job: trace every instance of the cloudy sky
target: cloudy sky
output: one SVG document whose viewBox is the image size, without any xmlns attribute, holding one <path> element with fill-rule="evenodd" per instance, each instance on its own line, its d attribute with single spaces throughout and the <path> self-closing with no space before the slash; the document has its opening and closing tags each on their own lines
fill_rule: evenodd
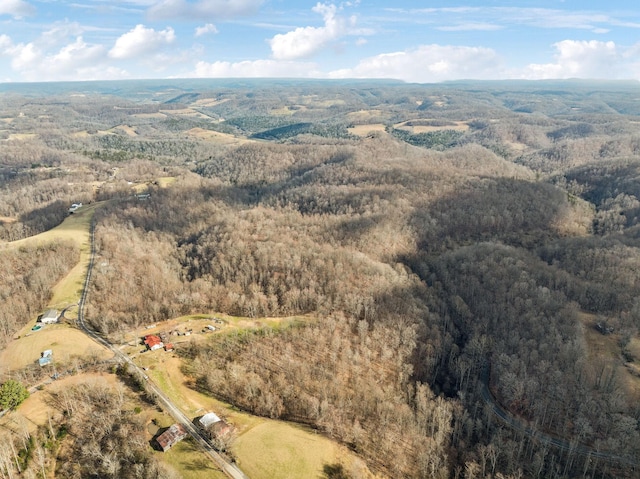
<svg viewBox="0 0 640 479">
<path fill-rule="evenodd" d="M 393 78 L 412 82 L 435 82 L 458 79 L 537 79 L 560 78 L 640 79 L 640 5 L 631 0 L 482 0 L 353 0 L 347 1 L 255 0 L 0 0 L 0 82 L 195 77 Z"/>
</svg>

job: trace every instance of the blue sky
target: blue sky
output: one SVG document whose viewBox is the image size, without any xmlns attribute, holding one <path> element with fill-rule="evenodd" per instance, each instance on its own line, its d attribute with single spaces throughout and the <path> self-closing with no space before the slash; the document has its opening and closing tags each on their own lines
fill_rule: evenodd
<svg viewBox="0 0 640 479">
<path fill-rule="evenodd" d="M 595 1 L 591 0 L 485 1 L 352 0 L 343 2 L 290 0 L 0 0 L 0 81 L 38 81 L 204 77 L 391 78 L 426 83 L 460 79 L 537 79 L 560 78 L 640 79 L 640 6 L 628 0 Z"/>
</svg>

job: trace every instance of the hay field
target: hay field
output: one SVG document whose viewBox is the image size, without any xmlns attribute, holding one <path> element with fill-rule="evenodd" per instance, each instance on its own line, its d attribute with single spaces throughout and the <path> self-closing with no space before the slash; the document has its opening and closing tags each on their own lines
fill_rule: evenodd
<svg viewBox="0 0 640 479">
<path fill-rule="evenodd" d="M 347 129 L 349 133 L 359 136 L 364 137 L 374 132 L 385 132 L 385 125 L 380 123 L 376 124 L 371 124 L 355 125 Z"/>
<path fill-rule="evenodd" d="M 233 135 L 205 129 L 201 128 L 194 128 L 186 131 L 187 135 L 202 140 L 210 141 L 214 143 L 226 145 L 239 145 L 248 143 L 252 141 L 245 138 L 233 136 Z"/>
<path fill-rule="evenodd" d="M 341 463 L 346 471 L 359 470 L 358 477 L 374 477 L 360 460 L 356 458 L 344 447 L 314 431 L 305 427 L 274 420 L 265 420 L 237 438 L 233 449 L 238 465 L 249 477 L 259 479 L 275 478 L 282 479 L 319 478 L 323 477 L 323 466 Z"/>
<path fill-rule="evenodd" d="M 17 247 L 28 244 L 44 244 L 58 239 L 74 241 L 80 249 L 80 259 L 77 265 L 73 267 L 66 277 L 57 283 L 53 289 L 53 295 L 48 307 L 61 309 L 68 305 L 79 301 L 90 257 L 90 239 L 89 230 L 94 211 L 102 203 L 96 203 L 83 206 L 73 214 L 68 216 L 60 225 L 48 231 L 31 237 L 8 243 L 6 247 Z"/>
<path fill-rule="evenodd" d="M 396 124 L 394 128 L 408 131 L 414 134 L 424 133 L 445 130 L 468 131 L 470 128 L 466 121 L 447 121 L 448 124 L 442 125 L 437 124 L 440 120 L 420 119 L 418 120 L 410 120 Z"/>
<path fill-rule="evenodd" d="M 113 354 L 108 350 L 91 339 L 78 329 L 66 324 L 56 324 L 46 325 L 39 331 L 30 331 L 36 321 L 30 321 L 5 348 L 0 353 L 0 365 L 8 370 L 18 370 L 35 363 L 41 357 L 41 352 L 48 349 L 52 349 L 54 362 L 67 362 L 72 356 L 96 356 L 102 359 L 110 358 Z"/>
<path fill-rule="evenodd" d="M 34 133 L 10 133 L 6 141 L 16 141 L 33 139 L 38 137 L 38 135 Z"/>
<path fill-rule="evenodd" d="M 594 314 L 580 313 L 579 317 L 583 330 L 583 335 L 587 345 L 590 360 L 595 364 L 602 364 L 606 369 L 605 374 L 611 374 L 616 376 L 619 384 L 628 396 L 640 401 L 640 340 L 636 337 L 630 342 L 629 351 L 635 356 L 633 361 L 625 363 L 621 355 L 620 340 L 620 335 L 616 333 L 605 335 L 596 330 L 595 325 L 598 320 Z"/>
<path fill-rule="evenodd" d="M 194 106 L 199 107 L 199 106 L 204 107 L 211 107 L 219 105 L 227 102 L 231 100 L 229 98 L 221 99 L 220 100 L 211 98 L 207 98 L 205 99 L 199 99 L 194 102 L 193 103 Z"/>
<path fill-rule="evenodd" d="M 167 115 L 163 113 L 159 112 L 155 112 L 157 113 L 143 113 L 131 114 L 130 116 L 135 118 L 148 119 L 163 119 L 167 117 Z"/>
</svg>

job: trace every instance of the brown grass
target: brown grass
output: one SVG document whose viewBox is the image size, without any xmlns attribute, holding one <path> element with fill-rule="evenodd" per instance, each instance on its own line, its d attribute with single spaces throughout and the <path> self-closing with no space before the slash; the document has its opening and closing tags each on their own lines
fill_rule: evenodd
<svg viewBox="0 0 640 479">
<path fill-rule="evenodd" d="M 31 433 L 35 432 L 39 426 L 45 426 L 50 418 L 54 418 L 61 415 L 61 411 L 57 410 L 52 404 L 50 400 L 49 392 L 58 392 L 68 388 L 74 385 L 87 382 L 104 383 L 111 385 L 116 385 L 117 379 L 115 375 L 104 373 L 84 373 L 79 375 L 67 376 L 53 382 L 42 389 L 34 392 L 14 411 L 0 419 L 0 427 L 6 427 L 16 432 L 23 422 L 27 424 L 28 428 Z"/>
<path fill-rule="evenodd" d="M 101 358 L 107 358 L 112 356 L 111 352 L 92 340 L 81 331 L 66 324 L 56 324 L 46 325 L 40 330 L 36 332 L 30 331 L 35 322 L 31 321 L 18 334 L 16 339 L 10 342 L 0 354 L 0 364 L 10 370 L 21 369 L 36 362 L 40 357 L 41 352 L 48 349 L 53 350 L 54 362 L 66 361 L 73 356 L 83 356 L 96 355 Z"/>
<path fill-rule="evenodd" d="M 133 114 L 130 116 L 136 118 L 153 119 L 161 119 L 166 118 L 166 114 L 159 112 L 155 112 L 157 113 L 145 113 Z"/>
<path fill-rule="evenodd" d="M 120 125 L 116 127 L 114 127 L 114 130 L 118 130 L 122 131 L 131 137 L 137 137 L 138 135 L 137 131 L 132 127 L 128 125 Z"/>
<path fill-rule="evenodd" d="M 595 327 L 597 319 L 593 314 L 581 313 L 580 318 L 583 328 L 583 332 L 591 361 L 598 361 L 603 363 L 614 370 L 628 398 L 633 401 L 640 400 L 640 375 L 636 374 L 640 369 L 640 354 L 636 356 L 634 361 L 627 363 L 624 361 L 620 345 L 620 334 L 614 334 L 602 335 Z M 640 353 L 640 340 L 636 337 L 631 342 L 632 351 Z"/>
<path fill-rule="evenodd" d="M 261 479 L 273 478 L 288 479 L 323 477 L 323 465 L 340 463 L 344 465 L 346 471 L 359 470 L 358 477 L 374 477 L 367 469 L 363 462 L 357 458 L 345 448 L 316 432 L 304 427 L 279 421 L 265 419 L 250 430 L 239 437 L 233 448 L 239 466 L 250 478 Z"/>
<path fill-rule="evenodd" d="M 190 136 L 203 140 L 209 141 L 220 144 L 232 145 L 248 143 L 252 141 L 245 138 L 233 136 L 233 135 L 210 130 L 206 130 L 201 128 L 194 128 L 185 132 Z"/>
<path fill-rule="evenodd" d="M 368 135 L 373 132 L 385 132 L 385 125 L 380 123 L 376 124 L 372 124 L 356 125 L 352 127 L 348 128 L 348 132 L 354 135 L 363 137 Z"/>
<path fill-rule="evenodd" d="M 432 120 L 423 119 L 425 120 L 410 120 L 396 124 L 394 128 L 408 131 L 414 134 L 445 130 L 467 131 L 471 127 L 464 121 L 451 121 L 452 125 L 435 126 L 426 124 L 418 124 L 421 122 L 427 123 Z M 416 123 L 413 125 L 410 123 Z"/>
<path fill-rule="evenodd" d="M 223 99 L 219 100 L 215 99 L 209 99 L 211 98 L 207 99 L 199 99 L 194 102 L 193 105 L 196 106 L 210 107 L 222 104 L 227 102 L 231 100 L 228 98 Z"/>
<path fill-rule="evenodd" d="M 27 140 L 32 139 L 37 137 L 38 135 L 34 133 L 13 133 L 8 135 L 7 141 L 14 141 Z"/>
</svg>

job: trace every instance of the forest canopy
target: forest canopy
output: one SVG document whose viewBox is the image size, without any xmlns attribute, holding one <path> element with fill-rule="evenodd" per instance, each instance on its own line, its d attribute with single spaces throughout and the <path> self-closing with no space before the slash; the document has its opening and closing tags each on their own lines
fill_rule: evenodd
<svg viewBox="0 0 640 479">
<path fill-rule="evenodd" d="M 4 307 L 0 312 L 1 347 L 47 299 L 53 283 L 77 261 L 77 250 L 62 242 L 31 248 L 11 248 L 11 241 L 41 233 L 64 221 L 71 203 L 99 202 L 94 218 L 97 259 L 92 275 L 86 314 L 91 326 L 113 340 L 126 331 L 185 315 L 222 313 L 252 319 L 295 316 L 306 319 L 289 328 L 264 327 L 235 336 L 216 335 L 178 351 L 196 388 L 252 413 L 307 424 L 348 446 L 384 477 L 409 477 L 631 477 L 640 457 L 640 301 L 640 185 L 640 138 L 636 107 L 629 104 L 631 85 L 560 82 L 415 85 L 372 83 L 259 82 L 224 86 L 199 82 L 166 91 L 153 82 L 139 84 L 135 92 L 125 83 L 117 94 L 77 96 L 65 91 L 37 99 L 17 93 L 2 95 L 4 139 L 0 155 L 0 228 Z M 69 416 L 69 429 L 83 435 L 81 420 L 102 400 L 115 409 L 105 420 L 129 434 L 121 420 L 124 404 L 105 390 L 73 390 L 88 402 Z M 138 450 L 109 459 L 108 474 L 145 464 L 164 474 L 156 464 Z M 82 464 L 68 466 L 68 474 L 81 475 L 96 462 L 78 440 L 70 448 L 82 457 Z"/>
</svg>

